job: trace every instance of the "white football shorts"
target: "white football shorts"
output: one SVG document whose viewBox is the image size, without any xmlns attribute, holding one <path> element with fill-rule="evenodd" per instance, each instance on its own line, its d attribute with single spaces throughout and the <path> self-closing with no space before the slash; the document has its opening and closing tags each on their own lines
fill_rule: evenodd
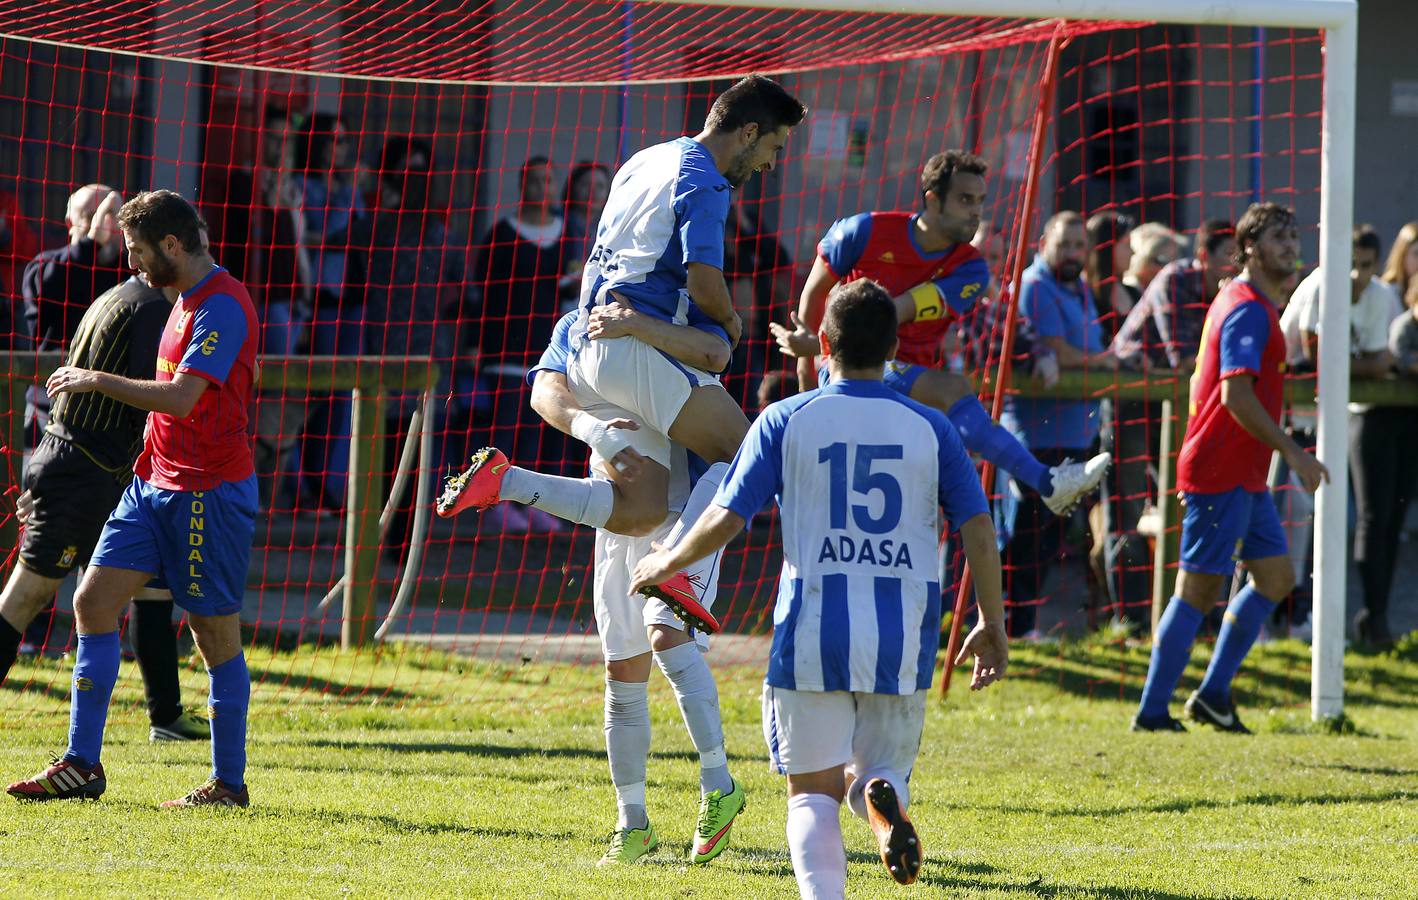
<svg viewBox="0 0 1418 900">
<path fill-rule="evenodd" d="M 569 362 L 567 373 L 569 386 L 584 410 L 603 421 L 622 416 L 638 422 L 642 428 L 627 435 L 633 448 L 667 468 L 672 467 L 668 433 L 694 388 L 720 383 L 717 376 L 673 360 L 637 338 L 627 336 L 613 339 L 585 340 Z"/>
<path fill-rule="evenodd" d="M 652 543 L 664 539 L 678 521 L 678 514 L 673 512 L 651 536 L 629 537 L 597 529 L 595 541 L 593 592 L 593 604 L 604 655 L 607 662 L 627 659 L 652 652 L 646 627 L 659 624 L 683 631 L 686 626 L 661 600 L 630 593 L 631 573 L 640 559 L 652 551 Z M 709 635 L 696 631 L 695 639 L 702 652 L 708 652 Z"/>
<path fill-rule="evenodd" d="M 770 756 L 770 768 L 781 774 L 805 774 L 843 765 L 856 776 L 882 769 L 908 776 L 918 754 L 924 723 L 927 689 L 904 695 L 844 692 L 796 691 L 764 685 L 762 696 L 763 729 Z"/>
</svg>

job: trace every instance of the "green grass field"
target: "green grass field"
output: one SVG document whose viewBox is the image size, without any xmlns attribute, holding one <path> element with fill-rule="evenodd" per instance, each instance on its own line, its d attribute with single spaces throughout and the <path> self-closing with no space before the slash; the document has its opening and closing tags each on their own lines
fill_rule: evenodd
<svg viewBox="0 0 1418 900">
<path fill-rule="evenodd" d="M 602 744 L 600 674 L 591 667 L 492 665 L 405 649 L 361 656 L 306 650 L 293 654 L 252 653 L 252 668 L 265 682 L 254 691 L 249 774 L 251 809 L 162 812 L 155 805 L 196 785 L 208 772 L 207 746 L 148 744 L 135 669 L 125 664 L 104 754 L 110 791 L 97 803 L 23 805 L 0 796 L 0 896 L 360 896 L 777 898 L 797 896 L 784 843 L 784 785 L 767 770 L 758 714 L 759 672 L 743 667 L 720 671 L 731 765 L 750 796 L 727 853 L 705 870 L 684 863 L 697 804 L 697 764 L 668 689 L 657 674 L 652 686 L 656 754 L 650 760 L 650 812 L 663 840 L 660 852 L 636 868 L 596 869 L 615 812 Z M 1186 735 L 1133 735 L 1126 730 L 1146 651 L 1085 644 L 1017 651 L 1011 678 L 982 694 L 955 693 L 948 704 L 933 704 L 913 785 L 913 813 L 929 854 L 920 881 L 909 889 L 893 885 L 875 858 L 866 827 L 846 813 L 850 897 L 1055 897 L 1059 898 L 1412 897 L 1418 894 L 1418 646 L 1385 656 L 1349 656 L 1350 727 L 1326 734 L 1308 722 L 1306 647 L 1282 642 L 1258 649 L 1239 686 L 1244 715 L 1259 734 L 1248 738 L 1198 730 Z M 0 690 L 0 779 L 30 776 L 64 743 L 66 662 L 17 667 L 10 684 L 48 683 L 49 691 Z M 194 669 L 184 684 L 193 699 L 204 679 Z M 1133 689 L 1121 700 L 1114 682 L 1121 672 Z"/>
</svg>

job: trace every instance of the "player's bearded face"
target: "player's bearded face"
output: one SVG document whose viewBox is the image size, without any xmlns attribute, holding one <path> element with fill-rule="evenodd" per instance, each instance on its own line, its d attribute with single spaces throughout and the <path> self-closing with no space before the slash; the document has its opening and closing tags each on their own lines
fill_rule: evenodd
<svg viewBox="0 0 1418 900">
<path fill-rule="evenodd" d="M 787 139 L 789 129 L 785 126 L 774 132 L 766 133 L 757 133 L 752 142 L 735 154 L 729 162 L 723 174 L 732 187 L 737 188 L 745 184 L 752 175 L 761 170 L 774 168 L 778 157 Z"/>
<path fill-rule="evenodd" d="M 1250 264 L 1258 267 L 1266 277 L 1278 281 L 1283 281 L 1295 272 L 1299 257 L 1299 238 L 1297 229 L 1293 224 L 1283 223 L 1266 228 L 1251 248 Z"/>
<path fill-rule="evenodd" d="M 159 288 L 175 284 L 177 277 L 177 268 L 173 260 L 164 253 L 160 245 L 142 244 L 144 245 L 130 245 L 130 264 L 149 286 Z M 136 248 L 142 252 L 133 253 Z"/>
</svg>

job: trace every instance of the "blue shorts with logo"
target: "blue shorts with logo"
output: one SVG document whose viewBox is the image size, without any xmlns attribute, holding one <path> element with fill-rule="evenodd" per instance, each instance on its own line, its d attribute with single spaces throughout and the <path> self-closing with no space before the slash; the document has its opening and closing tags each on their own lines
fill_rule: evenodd
<svg viewBox="0 0 1418 900">
<path fill-rule="evenodd" d="M 1242 487 L 1223 493 L 1184 493 L 1180 567 L 1189 572 L 1224 575 L 1233 574 L 1237 560 L 1250 560 L 1286 555 L 1288 544 L 1275 505 L 1268 491 L 1251 492 Z"/>
<path fill-rule="evenodd" d="M 922 373 L 928 370 L 928 367 L 891 360 L 884 365 L 883 382 L 890 389 L 909 397 L 916 382 Z M 828 368 L 825 364 L 818 369 L 819 386 L 826 386 L 831 380 Z"/>
<path fill-rule="evenodd" d="M 257 480 L 254 475 L 240 482 L 226 482 L 208 491 L 187 492 L 158 489 L 135 475 L 104 527 L 90 564 L 153 573 L 155 586 L 169 588 L 176 604 L 190 613 L 209 616 L 231 614 L 241 610 L 258 506 Z"/>
</svg>

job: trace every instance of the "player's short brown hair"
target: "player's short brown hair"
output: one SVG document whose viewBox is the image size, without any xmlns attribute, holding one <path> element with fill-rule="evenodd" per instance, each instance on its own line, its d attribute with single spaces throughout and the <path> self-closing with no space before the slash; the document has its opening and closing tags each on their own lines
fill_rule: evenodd
<svg viewBox="0 0 1418 900">
<path fill-rule="evenodd" d="M 849 369 L 866 369 L 883 366 L 890 357 L 897 333 L 897 313 L 890 294 L 878 283 L 869 279 L 861 279 L 836 287 L 829 296 L 823 327 L 833 357 L 842 366 Z"/>
<path fill-rule="evenodd" d="M 807 111 L 804 105 L 776 81 L 758 74 L 751 74 L 730 87 L 714 100 L 705 122 L 706 131 L 733 132 L 751 123 L 758 125 L 760 134 L 773 132 L 784 126 L 791 128 L 797 126 L 806 115 Z"/>
<path fill-rule="evenodd" d="M 980 156 L 957 149 L 950 149 L 934 155 L 927 160 L 921 172 L 920 182 L 922 194 L 929 191 L 943 200 L 948 191 L 952 177 L 957 172 L 987 177 L 989 169 L 988 163 Z"/>
<path fill-rule="evenodd" d="M 117 219 L 120 228 L 148 244 L 156 246 L 168 235 L 174 235 L 184 250 L 190 253 L 199 252 L 203 246 L 202 233 L 208 226 L 193 206 L 177 192 L 164 189 L 140 193 L 125 203 L 118 212 Z"/>
</svg>

